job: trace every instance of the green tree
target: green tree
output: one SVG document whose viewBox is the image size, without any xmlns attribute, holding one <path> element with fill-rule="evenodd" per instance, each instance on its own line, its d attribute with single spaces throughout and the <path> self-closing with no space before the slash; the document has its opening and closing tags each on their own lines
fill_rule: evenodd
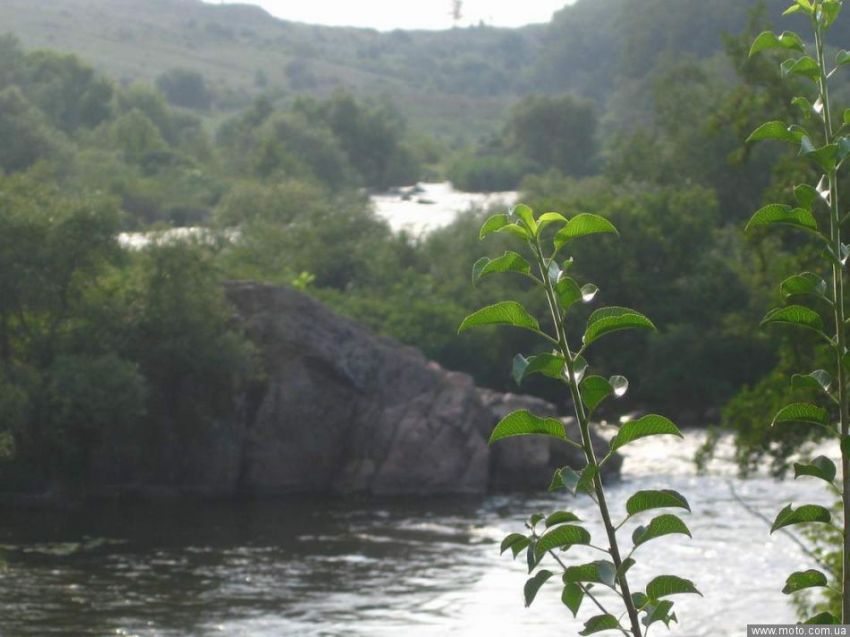
<svg viewBox="0 0 850 637">
<path fill-rule="evenodd" d="M 91 129 L 110 117 L 113 92 L 112 84 L 104 78 L 97 76 L 92 68 L 82 63 L 76 56 L 59 54 L 47 51 L 37 51 L 26 55 L 25 63 L 26 74 L 22 81 L 28 96 L 50 119 L 54 125 L 66 132 L 72 132 L 82 127 Z"/>
<path fill-rule="evenodd" d="M 5 141 L 0 147 L 0 168 L 7 172 L 15 172 L 27 169 L 39 160 L 54 156 L 61 145 L 61 136 L 51 129 L 41 112 L 31 104 L 16 85 L 0 90 L 0 137 Z"/>
<path fill-rule="evenodd" d="M 537 96 L 523 99 L 514 109 L 506 130 L 506 144 L 527 160 L 543 170 L 553 168 L 567 175 L 579 176 L 592 174 L 595 170 L 597 119 L 593 103 L 570 95 L 560 97 Z"/>
<path fill-rule="evenodd" d="M 201 73 L 186 69 L 178 68 L 167 71 L 159 76 L 156 81 L 156 85 L 171 104 L 186 108 L 202 110 L 207 110 L 211 106 L 212 96 L 208 88 L 204 77 Z"/>
</svg>

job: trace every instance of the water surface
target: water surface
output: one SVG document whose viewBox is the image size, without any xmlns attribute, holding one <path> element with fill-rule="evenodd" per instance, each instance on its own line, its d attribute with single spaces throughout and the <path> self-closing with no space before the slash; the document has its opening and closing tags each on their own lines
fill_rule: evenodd
<svg viewBox="0 0 850 637">
<path fill-rule="evenodd" d="M 7 566 L 0 574 L 0 634 L 5 636 L 86 635 L 385 636 L 404 634 L 411 637 L 575 634 L 581 626 L 561 604 L 556 582 L 546 585 L 531 610 L 523 608 L 521 588 L 527 576 L 523 565 L 497 553 L 502 535 L 521 528 L 521 519 L 535 511 L 568 508 L 587 520 L 597 542 L 603 543 L 593 504 L 587 497 L 495 495 L 476 499 L 337 500 L 320 498 L 243 502 L 102 505 L 71 513 L 4 512 L 0 535 Z M 730 461 L 716 461 L 707 476 L 696 476 L 689 459 L 700 437 L 692 434 L 685 442 L 653 440 L 632 445 L 624 466 L 624 481 L 610 488 L 612 508 L 621 512 L 626 495 L 640 488 L 674 487 L 689 496 L 694 513 L 683 515 L 695 538 L 675 536 L 646 544 L 631 577 L 639 585 L 661 572 L 692 578 L 706 598 L 683 596 L 676 602 L 680 622 L 669 634 L 684 636 L 744 635 L 746 623 L 794 621 L 794 614 L 780 590 L 789 571 L 813 566 L 784 534 L 769 536 L 766 523 L 745 510 L 729 489 L 771 518 L 788 500 L 829 502 L 816 481 L 779 483 L 765 476 L 737 482 Z M 592 555 L 570 552 L 575 562 Z"/>
</svg>

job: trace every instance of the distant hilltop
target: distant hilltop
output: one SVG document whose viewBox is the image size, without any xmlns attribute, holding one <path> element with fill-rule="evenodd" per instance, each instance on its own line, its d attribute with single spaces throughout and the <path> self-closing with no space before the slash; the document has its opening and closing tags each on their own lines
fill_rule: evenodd
<svg viewBox="0 0 850 637">
<path fill-rule="evenodd" d="M 216 111 L 237 111 L 261 93 L 282 99 L 301 93 L 325 96 L 342 87 L 358 94 L 391 98 L 417 128 L 450 136 L 478 136 L 497 127 L 508 107 L 524 95 L 536 93 L 573 93 L 606 103 L 619 82 L 644 78 L 665 54 L 709 56 L 723 49 L 723 33 L 738 33 L 757 0 L 581 0 L 557 12 L 550 23 L 511 29 L 473 27 L 434 31 L 392 31 L 308 25 L 276 19 L 257 5 L 211 4 L 194 0 L 6 0 L 0 4 L 0 23 L 28 48 L 46 48 L 75 53 L 121 83 L 152 82 L 162 73 L 178 68 L 200 72 L 213 91 Z M 777 15 L 783 7 L 783 0 L 768 0 L 769 15 Z"/>
</svg>

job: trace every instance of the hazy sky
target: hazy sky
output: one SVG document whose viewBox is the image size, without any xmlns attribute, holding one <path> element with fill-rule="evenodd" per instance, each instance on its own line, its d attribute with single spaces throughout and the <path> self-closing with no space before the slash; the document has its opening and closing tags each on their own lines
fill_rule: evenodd
<svg viewBox="0 0 850 637">
<path fill-rule="evenodd" d="M 320 24 L 371 27 L 383 30 L 398 28 L 411 29 L 415 28 L 438 29 L 452 26 L 451 10 L 452 0 L 243 0 L 238 0 L 261 6 L 275 16 L 289 20 Z M 462 0 L 463 24 L 478 24 L 481 20 L 493 26 L 513 26 L 548 21 L 552 13 L 574 0 Z M 217 4 L 221 0 L 206 0 Z"/>
</svg>

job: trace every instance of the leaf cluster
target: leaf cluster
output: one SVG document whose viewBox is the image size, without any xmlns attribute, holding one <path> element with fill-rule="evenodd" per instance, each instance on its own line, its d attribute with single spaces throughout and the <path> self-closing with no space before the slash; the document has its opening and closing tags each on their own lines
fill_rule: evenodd
<svg viewBox="0 0 850 637">
<path fill-rule="evenodd" d="M 590 533 L 575 514 L 569 511 L 533 515 L 526 524 L 528 533 L 510 533 L 501 544 L 502 552 L 510 550 L 515 558 L 524 553 L 530 577 L 524 587 L 526 605 L 531 605 L 541 588 L 556 574 L 544 565 L 551 559 L 561 568 L 562 601 L 575 616 L 587 598 L 603 613 L 586 620 L 581 636 L 612 629 L 639 637 L 644 629 L 658 621 L 668 624 L 676 619 L 670 595 L 699 592 L 691 581 L 670 575 L 659 576 L 647 583 L 644 591 L 631 593 L 627 576 L 637 550 L 646 543 L 669 534 L 691 535 L 686 523 L 675 513 L 663 512 L 646 521 L 638 521 L 646 513 L 669 509 L 691 510 L 686 498 L 673 490 L 647 490 L 634 493 L 626 502 L 624 518 L 615 525 L 605 500 L 600 468 L 619 450 L 637 440 L 656 435 L 682 436 L 673 421 L 654 413 L 624 423 L 609 444 L 608 454 L 598 460 L 590 440 L 589 425 L 597 409 L 608 399 L 621 397 L 628 391 L 629 381 L 621 375 L 606 377 L 589 373 L 588 352 L 604 337 L 623 330 L 655 330 L 653 322 L 636 310 L 617 306 L 597 307 L 586 319 L 580 341 L 572 342 L 566 326 L 578 306 L 596 303 L 600 290 L 592 283 L 580 284 L 571 274 L 572 258 L 564 255 L 578 241 L 591 235 L 618 234 L 610 220 L 592 213 L 579 213 L 568 217 L 555 211 L 537 215 L 522 203 L 508 213 L 491 216 L 481 225 L 479 239 L 503 233 L 525 248 L 524 254 L 511 250 L 496 258 L 483 257 L 473 265 L 473 282 L 495 274 L 509 273 L 528 280 L 547 300 L 550 315 L 542 321 L 517 301 L 502 301 L 482 308 L 463 319 L 459 333 L 478 327 L 500 325 L 526 330 L 549 344 L 551 351 L 530 356 L 519 354 L 514 358 L 512 373 L 518 385 L 535 375 L 558 381 L 571 392 L 581 439 L 571 439 L 561 420 L 540 417 L 526 410 L 512 412 L 500 420 L 489 437 L 492 444 L 511 437 L 543 435 L 583 450 L 586 462 L 583 468 L 563 467 L 554 473 L 549 490 L 588 494 L 597 504 L 608 536 L 609 548 L 594 546 Z M 628 625 L 606 610 L 592 590 L 596 586 L 608 587 L 620 596 L 628 616 Z M 563 554 L 575 547 L 588 547 L 603 554 L 603 559 L 587 563 L 572 563 Z M 632 549 L 622 555 L 616 534 L 626 524 L 632 525 Z"/>
</svg>

